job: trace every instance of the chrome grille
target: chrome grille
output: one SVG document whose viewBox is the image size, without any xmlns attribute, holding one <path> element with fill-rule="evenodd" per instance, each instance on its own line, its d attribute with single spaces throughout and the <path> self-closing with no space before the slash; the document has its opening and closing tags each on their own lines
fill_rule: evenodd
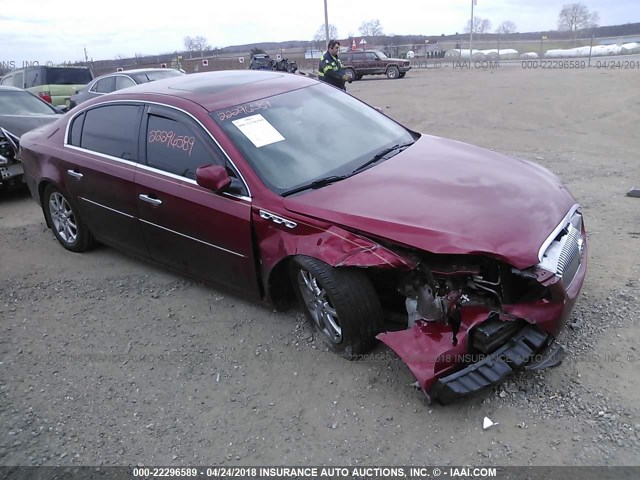
<svg viewBox="0 0 640 480">
<path fill-rule="evenodd" d="M 559 232 L 556 230 L 554 238 L 548 246 L 539 265 L 561 277 L 565 286 L 569 286 L 572 282 L 579 268 L 582 261 L 583 249 L 583 240 L 581 235 L 582 229 L 582 215 L 575 211 L 567 223 L 563 225 Z"/>
<path fill-rule="evenodd" d="M 562 248 L 558 262 L 557 270 L 557 274 L 561 276 L 565 285 L 569 285 L 572 281 L 580 265 L 582 257 L 582 243 L 581 232 L 571 224 L 569 224 L 565 242 Z"/>
</svg>

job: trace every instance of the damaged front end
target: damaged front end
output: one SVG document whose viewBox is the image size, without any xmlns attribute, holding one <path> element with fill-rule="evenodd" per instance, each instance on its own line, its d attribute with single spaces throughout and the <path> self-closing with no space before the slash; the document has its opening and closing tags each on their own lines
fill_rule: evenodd
<svg viewBox="0 0 640 480">
<path fill-rule="evenodd" d="M 563 349 L 553 341 L 561 329 L 575 301 L 584 280 L 586 241 L 581 215 L 575 207 L 542 246 L 539 265 L 523 270 L 516 269 L 505 262 L 487 256 L 435 255 L 415 251 L 417 267 L 409 272 L 398 273 L 392 278 L 380 278 L 377 282 L 386 292 L 393 283 L 398 294 L 387 299 L 386 306 L 399 311 L 403 302 L 409 329 L 379 334 L 377 338 L 394 350 L 409 367 L 429 399 L 447 403 L 499 383 L 518 368 L 539 369 L 557 365 L 562 362 Z"/>
<path fill-rule="evenodd" d="M 5 129 L 0 127 L 0 185 L 12 185 L 18 183 L 22 183 L 23 167 L 19 157 L 19 138 Z"/>
</svg>

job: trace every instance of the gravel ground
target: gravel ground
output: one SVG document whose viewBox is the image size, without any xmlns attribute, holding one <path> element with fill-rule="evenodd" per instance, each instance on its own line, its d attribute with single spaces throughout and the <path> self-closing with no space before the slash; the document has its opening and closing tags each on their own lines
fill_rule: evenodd
<svg viewBox="0 0 640 480">
<path fill-rule="evenodd" d="M 560 175 L 583 206 L 589 235 L 589 271 L 583 293 L 560 340 L 569 354 L 561 367 L 540 372 L 520 372 L 504 384 L 477 397 L 445 407 L 426 404 L 407 367 L 380 344 L 369 359 L 350 363 L 330 353 L 314 336 L 299 311 L 277 312 L 219 289 L 198 283 L 103 246 L 82 255 L 63 250 L 45 226 L 41 211 L 24 190 L 0 193 L 0 425 L 0 465 L 56 465 L 359 464 L 586 465 L 638 465 L 640 456 L 639 322 L 640 304 L 640 199 L 624 197 L 629 187 L 640 184 L 640 138 L 637 134 L 640 106 L 637 71 L 538 71 L 510 69 L 413 71 L 403 80 L 366 79 L 349 85 L 349 91 L 418 131 L 450 137 L 542 163 Z M 481 428 L 485 415 L 498 424 L 487 430 Z"/>
</svg>

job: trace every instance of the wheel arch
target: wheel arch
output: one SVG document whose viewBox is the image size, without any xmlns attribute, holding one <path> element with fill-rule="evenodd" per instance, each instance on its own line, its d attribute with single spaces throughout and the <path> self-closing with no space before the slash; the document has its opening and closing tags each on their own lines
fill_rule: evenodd
<svg viewBox="0 0 640 480">
<path fill-rule="evenodd" d="M 50 185 L 62 191 L 64 191 L 63 187 L 53 180 L 49 178 L 42 178 L 37 186 L 38 196 L 40 205 L 42 209 L 45 219 L 46 224 L 48 228 L 52 228 L 52 225 L 47 215 L 44 214 L 45 208 L 45 195 L 44 195 L 46 188 Z"/>
<path fill-rule="evenodd" d="M 323 262 L 335 268 L 375 269 L 387 269 L 410 270 L 416 267 L 414 259 L 391 250 L 370 239 L 334 226 L 324 229 L 308 225 L 297 225 L 307 231 L 302 235 L 298 235 L 278 229 L 276 237 L 272 231 L 259 246 L 263 272 L 262 276 L 266 297 L 278 308 L 287 308 L 295 298 L 289 266 L 296 256 L 307 256 Z M 258 228 L 272 228 L 263 222 Z"/>
</svg>

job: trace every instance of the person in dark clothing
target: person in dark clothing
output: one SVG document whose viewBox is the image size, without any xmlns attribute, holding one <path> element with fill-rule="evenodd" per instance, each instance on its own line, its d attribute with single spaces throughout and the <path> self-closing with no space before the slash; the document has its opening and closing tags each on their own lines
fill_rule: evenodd
<svg viewBox="0 0 640 480">
<path fill-rule="evenodd" d="M 340 43 L 335 40 L 330 40 L 328 43 L 328 49 L 325 53 L 320 61 L 318 79 L 346 91 L 345 83 L 352 80 L 348 75 L 346 75 L 338 56 L 340 48 Z"/>
</svg>

